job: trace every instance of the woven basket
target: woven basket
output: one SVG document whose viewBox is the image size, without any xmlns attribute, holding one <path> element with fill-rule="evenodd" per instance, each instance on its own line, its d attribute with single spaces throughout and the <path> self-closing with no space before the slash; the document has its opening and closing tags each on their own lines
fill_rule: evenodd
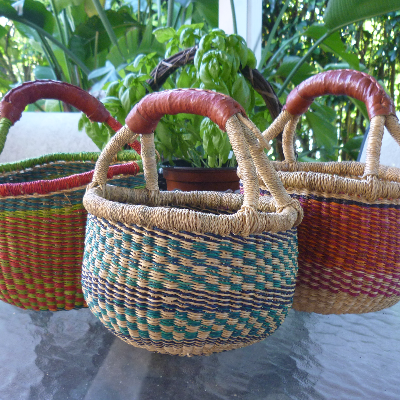
<svg viewBox="0 0 400 400">
<path fill-rule="evenodd" d="M 382 137 L 385 126 L 400 145 L 400 128 L 392 101 L 375 79 L 364 73 L 348 70 L 338 70 L 321 73 L 305 81 L 292 91 L 281 114 L 264 133 L 265 140 L 270 140 L 284 129 L 283 142 L 285 161 L 274 164 L 287 191 L 303 205 L 305 217 L 298 231 L 299 241 L 299 272 L 293 306 L 296 310 L 329 314 L 373 312 L 391 306 L 400 301 L 400 169 L 379 165 Z M 296 162 L 293 147 L 296 124 L 300 117 L 308 108 L 315 97 L 328 94 L 347 95 L 363 101 L 367 106 L 370 119 L 366 163 L 352 162 L 320 162 L 310 163 Z"/>
<path fill-rule="evenodd" d="M 150 94 L 137 104 L 126 119 L 126 126 L 122 128 L 104 150 L 97 163 L 92 183 L 84 197 L 84 205 L 89 213 L 87 226 L 82 274 L 82 283 L 84 295 L 90 309 L 109 330 L 128 343 L 152 351 L 184 356 L 209 354 L 246 346 L 265 338 L 279 328 L 291 306 L 297 270 L 297 231 L 295 227 L 302 219 L 302 210 L 298 202 L 288 196 L 257 140 L 262 135 L 244 115 L 240 105 L 225 95 L 197 89 L 181 89 Z M 163 114 L 175 114 L 183 112 L 207 116 L 227 131 L 243 175 L 245 195 L 217 192 L 164 192 L 158 190 L 153 131 Z M 110 161 L 121 147 L 135 136 L 133 132 L 141 132 L 142 156 L 147 188 L 133 190 L 107 185 L 105 175 Z M 274 197 L 259 197 L 256 167 Z"/>
<path fill-rule="evenodd" d="M 82 202 L 85 187 L 91 180 L 95 163 L 100 153 L 80 153 L 78 154 L 54 154 L 19 162 L 0 165 L 0 299 L 24 309 L 41 310 L 67 310 L 85 306 L 81 286 L 81 273 L 86 215 Z M 0 146 L 2 150 L 10 126 L 19 119 L 26 105 L 43 98 L 52 98 L 64 101 L 85 112 L 93 121 L 104 122 L 114 129 L 118 129 L 121 125 L 110 116 L 108 112 L 100 102 L 81 89 L 65 83 L 49 81 L 37 81 L 26 83 L 10 91 L 0 102 Z M 140 170 L 140 165 L 131 161 L 138 155 L 132 151 L 124 151 L 114 161 L 124 163 L 110 167 L 107 177 L 122 186 L 132 186 L 144 184 L 143 176 L 135 176 Z"/>
</svg>

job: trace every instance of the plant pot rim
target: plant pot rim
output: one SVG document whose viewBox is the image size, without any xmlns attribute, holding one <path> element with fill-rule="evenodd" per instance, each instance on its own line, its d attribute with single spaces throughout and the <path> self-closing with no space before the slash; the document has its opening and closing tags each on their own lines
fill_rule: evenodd
<svg viewBox="0 0 400 400">
<path fill-rule="evenodd" d="M 238 167 L 222 167 L 218 168 L 198 167 L 193 167 L 171 166 L 167 166 L 169 167 L 161 166 L 162 170 L 177 170 L 186 171 L 201 172 L 208 173 L 218 171 L 236 171 Z"/>
</svg>

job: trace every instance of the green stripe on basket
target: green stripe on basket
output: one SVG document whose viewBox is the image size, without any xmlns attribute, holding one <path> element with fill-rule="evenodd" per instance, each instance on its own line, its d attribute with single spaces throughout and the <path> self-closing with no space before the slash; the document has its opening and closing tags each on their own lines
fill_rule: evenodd
<svg viewBox="0 0 400 400">
<path fill-rule="evenodd" d="M 89 161 L 96 162 L 99 157 L 100 152 L 80 152 L 78 153 L 57 153 L 45 155 L 37 158 L 32 158 L 16 162 L 12 162 L 8 163 L 0 164 L 0 172 L 4 172 L 19 171 L 27 168 L 31 168 L 39 165 L 53 162 L 62 161 L 68 162 L 71 161 Z M 139 155 L 133 150 L 125 150 L 118 153 L 116 162 L 124 162 L 137 161 L 141 166 L 141 159 Z"/>
</svg>

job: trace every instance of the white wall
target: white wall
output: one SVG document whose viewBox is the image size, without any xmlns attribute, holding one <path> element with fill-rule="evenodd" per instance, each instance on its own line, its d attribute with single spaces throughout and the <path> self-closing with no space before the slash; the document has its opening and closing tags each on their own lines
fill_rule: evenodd
<svg viewBox="0 0 400 400">
<path fill-rule="evenodd" d="M 0 163 L 15 161 L 19 161 L 28 158 L 32 158 L 51 153 L 64 152 L 99 151 L 97 147 L 86 134 L 84 131 L 78 131 L 78 123 L 81 113 L 66 113 L 58 112 L 52 113 L 48 112 L 44 113 L 38 112 L 23 112 L 21 119 L 12 126 L 8 134 L 4 149 L 0 156 Z"/>
<path fill-rule="evenodd" d="M 238 32 L 237 33 L 245 39 L 249 48 L 252 49 L 256 56 L 257 62 L 259 62 L 261 58 L 261 43 L 262 21 L 262 0 L 234 0 L 235 12 Z M 219 0 L 219 27 L 225 31 L 228 35 L 234 33 L 232 15 L 230 3 L 230 0 Z"/>
<path fill-rule="evenodd" d="M 383 134 L 380 162 L 381 165 L 392 166 L 400 168 L 400 147 L 385 128 L 384 135 Z M 361 154 L 360 161 L 365 163 L 366 159 L 366 143 Z M 396 112 L 399 119 L 400 119 L 400 112 Z"/>
</svg>

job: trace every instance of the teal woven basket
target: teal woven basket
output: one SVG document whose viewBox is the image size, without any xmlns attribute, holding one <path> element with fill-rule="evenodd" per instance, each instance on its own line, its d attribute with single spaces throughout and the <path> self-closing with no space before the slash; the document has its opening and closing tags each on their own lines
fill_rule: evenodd
<svg viewBox="0 0 400 400">
<path fill-rule="evenodd" d="M 128 116 L 125 127 L 120 130 L 102 153 L 96 166 L 93 181 L 84 197 L 84 206 L 88 211 L 82 277 L 83 294 L 90 309 L 110 331 L 129 344 L 157 352 L 183 356 L 205 355 L 246 346 L 261 340 L 273 333 L 283 322 L 292 304 L 297 268 L 297 224 L 301 222 L 302 212 L 299 203 L 288 196 L 258 142 L 259 131 L 244 115 L 242 108 L 233 100 L 226 96 L 212 92 L 189 89 L 154 93 L 145 97 Z M 154 143 L 152 131 L 163 114 L 175 114 L 180 112 L 193 113 L 208 116 L 227 132 L 244 178 L 245 195 L 214 192 L 163 192 L 158 190 Z M 146 189 L 129 189 L 107 185 L 105 179 L 108 163 L 123 144 L 133 140 L 134 132 L 142 133 L 141 143 Z M 260 173 L 275 197 L 259 197 L 256 170 Z"/>
</svg>

